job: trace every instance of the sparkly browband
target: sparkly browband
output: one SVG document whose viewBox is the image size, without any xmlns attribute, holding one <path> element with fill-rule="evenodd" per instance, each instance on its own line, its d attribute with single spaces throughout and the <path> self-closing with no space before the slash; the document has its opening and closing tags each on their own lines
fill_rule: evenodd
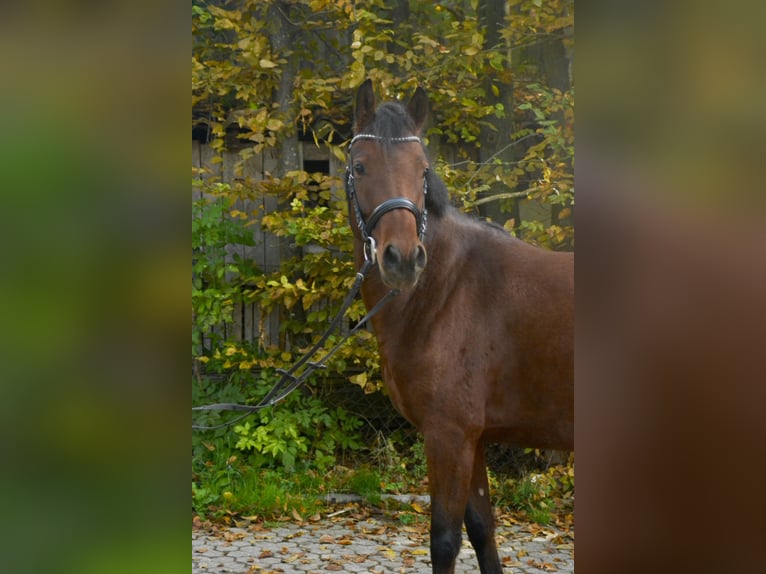
<svg viewBox="0 0 766 574">
<path fill-rule="evenodd" d="M 420 143 L 421 139 L 416 136 L 410 136 L 400 137 L 386 138 L 372 134 L 357 134 L 350 140 L 349 147 L 350 147 L 358 140 L 383 140 L 390 141 L 394 143 L 403 143 L 416 142 Z"/>
</svg>

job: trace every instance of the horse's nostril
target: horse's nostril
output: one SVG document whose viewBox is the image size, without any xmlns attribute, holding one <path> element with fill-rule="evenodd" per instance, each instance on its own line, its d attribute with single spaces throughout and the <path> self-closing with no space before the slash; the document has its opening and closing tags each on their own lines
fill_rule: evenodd
<svg viewBox="0 0 766 574">
<path fill-rule="evenodd" d="M 384 264 L 389 267 L 394 267 L 400 264 L 402 258 L 400 250 L 394 245 L 390 244 L 385 248 L 383 256 L 384 260 Z"/>
<path fill-rule="evenodd" d="M 414 255 L 415 266 L 421 269 L 425 268 L 427 258 L 426 251 L 423 245 L 419 245 L 415 248 Z"/>
</svg>

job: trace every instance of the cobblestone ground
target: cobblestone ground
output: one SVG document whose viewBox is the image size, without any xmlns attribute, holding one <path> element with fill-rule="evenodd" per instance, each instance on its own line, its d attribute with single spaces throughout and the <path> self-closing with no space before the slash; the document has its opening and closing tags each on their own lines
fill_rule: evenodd
<svg viewBox="0 0 766 574">
<path fill-rule="evenodd" d="M 359 521 L 325 519 L 312 523 L 286 523 L 269 529 L 257 524 L 248 528 L 212 529 L 203 527 L 192 531 L 192 573 L 246 573 L 250 574 L 351 572 L 358 573 L 432 573 L 425 529 L 398 525 L 387 519 L 367 518 Z M 507 523 L 498 526 L 496 534 L 500 556 L 506 573 L 574 572 L 574 539 L 553 528 L 517 523 Z M 464 533 L 464 540 L 456 569 L 458 573 L 479 572 L 475 554 Z"/>
</svg>

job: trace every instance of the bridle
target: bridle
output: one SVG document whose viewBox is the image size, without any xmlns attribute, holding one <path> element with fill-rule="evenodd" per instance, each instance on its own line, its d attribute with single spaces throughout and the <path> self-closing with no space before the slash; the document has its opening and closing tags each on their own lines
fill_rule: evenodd
<svg viewBox="0 0 766 574">
<path fill-rule="evenodd" d="M 364 247 L 364 256 L 366 261 L 371 261 L 374 265 L 376 256 L 376 247 L 372 232 L 379 221 L 386 213 L 398 209 L 404 209 L 409 211 L 415 216 L 419 240 L 423 241 L 427 228 L 427 211 L 425 199 L 428 192 L 428 167 L 423 171 L 423 192 L 424 198 L 422 212 L 413 201 L 404 197 L 398 197 L 389 199 L 375 207 L 366 220 L 362 214 L 355 186 L 355 179 L 353 173 L 353 159 L 351 153 L 351 148 L 356 141 L 363 140 L 388 141 L 396 144 L 401 143 L 423 143 L 419 137 L 413 136 L 386 138 L 372 134 L 356 134 L 350 141 L 348 150 L 349 162 L 346 171 L 346 179 L 345 186 L 348 203 L 353 207 L 357 224 L 360 231 Z"/>
</svg>

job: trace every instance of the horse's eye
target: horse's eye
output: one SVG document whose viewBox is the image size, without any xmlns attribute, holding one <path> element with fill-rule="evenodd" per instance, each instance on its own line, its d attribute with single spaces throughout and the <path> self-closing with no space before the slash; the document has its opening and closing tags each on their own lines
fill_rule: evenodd
<svg viewBox="0 0 766 574">
<path fill-rule="evenodd" d="M 354 171 L 359 175 L 360 175 L 364 174 L 365 170 L 364 165 L 359 162 L 355 162 L 353 168 L 354 166 Z"/>
</svg>

